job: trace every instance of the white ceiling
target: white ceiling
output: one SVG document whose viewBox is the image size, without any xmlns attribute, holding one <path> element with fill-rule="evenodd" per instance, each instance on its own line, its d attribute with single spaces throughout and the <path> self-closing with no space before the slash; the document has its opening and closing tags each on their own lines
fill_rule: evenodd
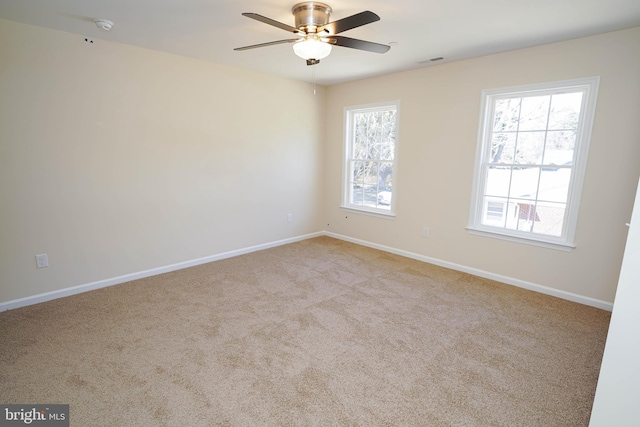
<svg viewBox="0 0 640 427">
<path fill-rule="evenodd" d="M 244 12 L 254 12 L 289 25 L 294 25 L 291 9 L 295 0 L 0 0 L 0 18 L 69 32 L 93 39 L 95 43 L 105 40 L 113 41 L 311 82 L 315 76 L 317 84 L 331 84 L 398 71 L 438 64 L 429 62 L 429 58 L 444 57 L 441 63 L 632 27 L 640 26 L 640 0 L 330 0 L 324 1 L 333 8 L 332 21 L 370 9 L 381 17 L 380 21 L 345 32 L 340 35 L 391 45 L 391 50 L 383 55 L 335 46 L 331 55 L 316 66 L 308 67 L 303 60 L 294 55 L 290 43 L 239 52 L 232 50 L 237 47 L 290 38 L 293 34 L 240 15 Z M 97 18 L 107 18 L 116 24 L 110 32 L 99 30 L 92 21 Z"/>
</svg>

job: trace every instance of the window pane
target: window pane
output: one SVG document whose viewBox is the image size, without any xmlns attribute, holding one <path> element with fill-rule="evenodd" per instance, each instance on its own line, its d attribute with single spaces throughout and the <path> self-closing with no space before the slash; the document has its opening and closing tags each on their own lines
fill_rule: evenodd
<svg viewBox="0 0 640 427">
<path fill-rule="evenodd" d="M 377 187 L 375 186 L 370 185 L 366 185 L 364 189 L 364 196 L 363 194 L 364 200 L 364 205 L 369 207 L 373 207 L 373 208 L 377 207 L 377 193 L 378 195 Z"/>
<path fill-rule="evenodd" d="M 571 173 L 570 169 L 563 168 L 559 169 L 547 169 L 543 168 L 541 172 L 539 189 L 538 192 L 538 199 L 541 201 L 559 202 L 566 203 L 567 201 Z"/>
<path fill-rule="evenodd" d="M 577 92 L 575 93 L 559 94 L 553 95 L 551 103 L 551 109 L 548 129 L 576 129 L 578 124 L 579 116 L 581 108 L 583 92 Z"/>
<path fill-rule="evenodd" d="M 509 204 L 507 227 L 508 229 L 531 232 L 533 225 L 537 218 L 535 202 L 524 200 L 516 200 Z"/>
<path fill-rule="evenodd" d="M 350 203 L 358 205 L 362 205 L 364 201 L 364 189 L 362 185 L 356 184 L 354 183 L 352 187 L 351 197 L 350 199 Z"/>
<path fill-rule="evenodd" d="M 387 190 L 378 192 L 377 199 L 377 207 L 383 209 L 390 209 L 390 207 L 392 199 L 392 192 L 390 191 L 385 191 Z"/>
<path fill-rule="evenodd" d="M 351 152 L 352 158 L 357 159 L 364 159 L 366 150 L 366 138 L 363 133 L 361 127 L 355 126 L 353 130 L 353 143 L 351 147 Z M 357 119 L 355 117 L 353 121 L 357 123 Z M 356 115 L 357 118 L 360 115 Z"/>
<path fill-rule="evenodd" d="M 498 227 L 505 227 L 507 199 L 501 198 L 485 198 L 483 217 L 482 224 L 487 225 Z"/>
<path fill-rule="evenodd" d="M 367 159 L 376 160 L 380 158 L 380 137 L 381 133 L 380 114 L 370 113 L 371 123 L 370 129 L 371 133 L 369 136 L 367 151 Z"/>
<path fill-rule="evenodd" d="M 366 162 L 365 165 L 364 190 L 364 205 L 372 207 L 376 207 L 377 203 L 378 185 L 378 167 L 377 163 L 371 162 Z"/>
<path fill-rule="evenodd" d="M 351 162 L 351 174 L 352 180 L 351 184 L 350 203 L 355 204 L 361 205 L 363 203 L 364 181 L 365 171 L 364 173 L 365 166 L 363 162 Z"/>
<path fill-rule="evenodd" d="M 371 113 L 360 113 L 354 115 L 354 134 L 353 157 L 357 159 L 370 159 L 369 152 L 369 147 L 375 140 L 375 127 L 372 126 Z"/>
<path fill-rule="evenodd" d="M 509 99 L 501 99 L 496 101 L 494 112 L 494 122 L 493 131 L 499 132 L 506 131 L 516 131 L 518 128 L 518 120 L 520 112 L 520 106 L 521 98 L 511 98 Z"/>
<path fill-rule="evenodd" d="M 354 133 L 354 142 L 352 146 L 352 159 L 360 159 L 362 160 L 366 159 L 367 151 L 367 140 L 365 135 L 360 131 L 356 130 Z"/>
<path fill-rule="evenodd" d="M 573 150 L 575 146 L 576 131 L 549 131 L 547 138 L 547 148 L 561 150 Z"/>
<path fill-rule="evenodd" d="M 534 97 L 523 98 L 522 101 L 519 130 L 545 130 L 547 126 L 547 121 L 549 109 L 550 96 L 538 96 Z"/>
<path fill-rule="evenodd" d="M 364 168 L 364 175 L 363 179 L 365 185 L 369 186 L 373 186 L 377 187 L 378 182 L 378 167 L 377 163 L 373 162 L 363 162 Z"/>
<path fill-rule="evenodd" d="M 372 112 L 354 114 L 355 133 L 354 138 L 354 158 L 360 159 L 377 160 L 375 159 L 393 160 L 395 148 L 396 114 L 395 110 Z"/>
<path fill-rule="evenodd" d="M 544 203 L 540 202 L 536 209 L 537 219 L 533 225 L 533 232 L 536 233 L 554 236 L 561 236 L 563 227 L 564 216 L 566 207 L 566 204 L 560 203 Z"/>
<path fill-rule="evenodd" d="M 485 193 L 486 195 L 491 196 L 507 197 L 509 195 L 509 191 L 511 171 L 511 167 L 501 167 L 489 166 L 487 173 L 487 177 Z"/>
<path fill-rule="evenodd" d="M 531 200 L 535 200 L 537 191 L 540 168 L 534 167 L 536 168 L 513 168 L 511 177 L 510 198 L 514 198 Z"/>
<path fill-rule="evenodd" d="M 492 138 L 491 155 L 490 163 L 503 163 L 510 164 L 514 162 L 514 158 L 516 137 L 516 133 L 494 133 Z"/>
<path fill-rule="evenodd" d="M 391 110 L 383 112 L 383 123 L 380 141 L 381 146 L 380 149 L 380 159 L 385 160 L 394 160 L 396 125 L 396 111 Z"/>
<path fill-rule="evenodd" d="M 363 162 L 352 162 L 351 177 L 352 175 L 352 182 L 360 186 L 364 186 L 364 180 L 366 173 L 366 164 Z"/>
<path fill-rule="evenodd" d="M 546 132 L 542 131 L 536 132 L 522 132 L 518 133 L 516 148 L 516 156 L 515 163 L 522 164 L 540 164 L 542 160 L 543 155 L 544 141 Z"/>
<path fill-rule="evenodd" d="M 547 139 L 543 165 L 573 165 L 574 150 L 576 137 L 576 131 L 549 131 L 547 135 Z"/>
<path fill-rule="evenodd" d="M 378 169 L 379 174 L 378 183 L 380 190 L 391 190 L 392 186 L 393 163 L 389 162 L 380 162 Z"/>
<path fill-rule="evenodd" d="M 383 140 L 380 149 L 380 159 L 383 160 L 393 161 L 394 159 L 395 147 L 395 143 L 394 139 L 387 138 L 387 140 Z"/>
</svg>

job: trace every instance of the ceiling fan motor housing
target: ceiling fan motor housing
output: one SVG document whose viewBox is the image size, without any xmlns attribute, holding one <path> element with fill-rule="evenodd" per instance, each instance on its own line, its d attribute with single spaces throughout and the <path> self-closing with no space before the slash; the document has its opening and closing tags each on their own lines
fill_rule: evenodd
<svg viewBox="0 0 640 427">
<path fill-rule="evenodd" d="M 388 51 L 390 46 L 372 42 L 340 36 L 340 33 L 368 24 L 379 21 L 381 17 L 370 11 L 364 11 L 330 23 L 330 17 L 332 10 L 328 4 L 312 1 L 306 1 L 294 5 L 291 10 L 295 20 L 295 27 L 285 24 L 255 13 L 243 13 L 242 15 L 250 18 L 295 34 L 297 38 L 281 40 L 242 47 L 233 50 L 245 50 L 287 43 L 293 43 L 293 49 L 296 55 L 306 60 L 308 65 L 314 65 L 331 53 L 332 46 L 338 46 L 379 53 L 384 53 Z"/>
<path fill-rule="evenodd" d="M 295 20 L 295 27 L 300 30 L 307 32 L 309 30 L 314 33 L 316 28 L 325 25 L 329 23 L 330 15 L 332 11 L 331 7 L 323 3 L 312 1 L 299 3 L 293 6 L 292 10 Z"/>
</svg>

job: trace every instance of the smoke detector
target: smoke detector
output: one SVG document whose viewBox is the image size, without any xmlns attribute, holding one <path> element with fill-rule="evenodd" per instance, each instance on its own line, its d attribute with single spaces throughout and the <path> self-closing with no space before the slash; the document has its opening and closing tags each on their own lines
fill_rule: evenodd
<svg viewBox="0 0 640 427">
<path fill-rule="evenodd" d="M 109 31 L 111 30 L 113 26 L 113 22 L 105 19 L 96 19 L 94 22 L 98 28 L 105 31 Z"/>
</svg>

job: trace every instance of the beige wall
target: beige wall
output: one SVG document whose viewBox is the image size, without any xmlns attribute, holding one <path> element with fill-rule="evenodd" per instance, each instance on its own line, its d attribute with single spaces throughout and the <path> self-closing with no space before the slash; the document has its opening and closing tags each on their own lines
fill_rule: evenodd
<svg viewBox="0 0 640 427">
<path fill-rule="evenodd" d="M 99 40 L 90 45 L 80 36 L 0 20 L 0 251 L 0 302 L 31 296 L 319 231 L 321 227 L 319 207 L 324 89 L 315 96 L 308 84 Z M 48 253 L 50 268 L 36 269 L 34 254 Z M 294 223 L 287 224 L 287 213 L 294 213 Z"/>
<path fill-rule="evenodd" d="M 323 88 L 314 96 L 308 84 L 99 40 L 89 45 L 79 36 L 0 20 L 0 271 L 0 303 L 297 236 L 322 230 L 603 301 L 613 301 L 640 164 L 640 28 L 479 58 Z M 471 235 L 466 231 L 482 89 L 600 75 L 600 90 L 574 252 L 563 252 Z M 340 210 L 344 106 L 401 100 L 399 166 L 397 177 L 397 216 L 394 221 Z M 48 253 L 51 267 L 36 270 L 34 254 Z M 422 226 L 430 227 L 430 238 L 421 238 Z M 294 213 L 294 223 L 286 224 L 286 213 Z"/>
<path fill-rule="evenodd" d="M 329 87 L 327 91 L 327 153 L 325 213 L 327 231 L 503 276 L 607 302 L 613 301 L 619 271 L 637 182 L 640 175 L 640 28 L 607 34 L 446 64 Z M 465 229 L 468 219 L 477 137 L 481 90 L 492 88 L 584 77 L 601 76 L 600 88 L 576 236 L 576 249 L 570 253 L 468 234 Z M 343 110 L 345 106 L 382 102 L 400 99 L 400 116 L 398 170 L 396 175 L 397 217 L 392 220 L 347 212 L 340 209 L 343 138 Z M 430 238 L 421 237 L 422 226 L 430 227 Z"/>
</svg>

